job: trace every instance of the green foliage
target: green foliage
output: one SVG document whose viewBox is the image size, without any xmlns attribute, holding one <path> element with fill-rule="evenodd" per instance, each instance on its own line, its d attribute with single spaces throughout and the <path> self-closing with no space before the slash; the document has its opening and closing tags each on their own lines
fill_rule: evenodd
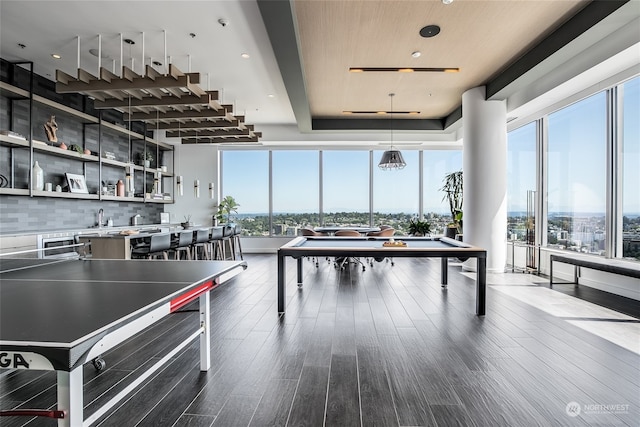
<svg viewBox="0 0 640 427">
<path fill-rule="evenodd" d="M 148 148 L 145 148 L 143 152 L 139 153 L 138 158 L 139 162 L 144 165 L 144 161 L 146 161 L 153 162 L 154 158 L 154 154 L 152 150 Z"/>
<path fill-rule="evenodd" d="M 240 206 L 232 196 L 226 196 L 219 203 L 217 212 L 214 217 L 221 223 L 229 223 L 231 220 L 231 213 L 237 213 L 237 208 Z"/>
<path fill-rule="evenodd" d="M 84 153 L 84 149 L 80 146 L 76 144 L 71 144 L 68 148 L 68 150 L 78 152 L 76 153 L 82 154 Z"/>
<path fill-rule="evenodd" d="M 408 231 L 410 235 L 420 235 L 425 236 L 429 234 L 431 230 L 431 226 L 429 222 L 425 221 L 422 221 L 418 219 L 411 219 L 408 227 Z"/>
<path fill-rule="evenodd" d="M 458 232 L 462 232 L 462 218 L 463 210 L 462 212 L 463 200 L 463 174 L 461 170 L 447 174 L 443 179 L 443 186 L 439 189 L 445 193 L 442 200 L 447 200 L 450 208 L 452 223 L 449 225 L 458 229 Z"/>
</svg>

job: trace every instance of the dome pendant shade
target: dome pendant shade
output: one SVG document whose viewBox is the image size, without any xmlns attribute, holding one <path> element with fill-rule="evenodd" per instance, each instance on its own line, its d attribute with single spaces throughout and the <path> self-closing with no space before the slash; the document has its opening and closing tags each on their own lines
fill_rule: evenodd
<svg viewBox="0 0 640 427">
<path fill-rule="evenodd" d="M 393 93 L 389 93 L 391 110 L 390 139 L 390 149 L 384 152 L 378 166 L 384 171 L 391 170 L 399 170 L 404 168 L 406 164 L 402 155 L 400 151 L 394 149 L 393 144 L 393 97 L 396 95 Z"/>
<path fill-rule="evenodd" d="M 378 166 L 383 170 L 396 170 L 403 169 L 406 165 L 402 153 L 398 150 L 391 149 L 384 152 Z"/>
</svg>

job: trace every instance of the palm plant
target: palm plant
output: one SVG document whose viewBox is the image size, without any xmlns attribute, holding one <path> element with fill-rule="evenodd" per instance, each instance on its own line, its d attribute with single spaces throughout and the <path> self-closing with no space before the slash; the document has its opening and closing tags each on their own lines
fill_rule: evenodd
<svg viewBox="0 0 640 427">
<path fill-rule="evenodd" d="M 442 200 L 447 200 L 450 208 L 452 220 L 448 227 L 456 229 L 458 233 L 462 233 L 462 217 L 463 213 L 462 209 L 463 203 L 463 174 L 461 170 L 447 174 L 443 179 L 443 186 L 439 189 L 445 193 Z"/>
<path fill-rule="evenodd" d="M 229 223 L 231 219 L 231 213 L 237 213 L 237 209 L 240 205 L 235 201 L 234 197 L 230 196 L 227 196 L 222 199 L 218 205 L 218 210 L 215 217 L 220 223 L 224 222 Z"/>
</svg>

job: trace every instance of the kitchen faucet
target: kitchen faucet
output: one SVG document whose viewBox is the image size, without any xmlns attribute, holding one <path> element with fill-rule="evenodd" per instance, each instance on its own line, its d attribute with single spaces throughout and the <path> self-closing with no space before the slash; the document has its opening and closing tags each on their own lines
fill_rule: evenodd
<svg viewBox="0 0 640 427">
<path fill-rule="evenodd" d="M 103 225 L 103 216 L 104 212 L 102 208 L 100 208 L 98 212 L 98 217 L 97 221 L 98 223 L 98 227 L 102 227 Z"/>
</svg>

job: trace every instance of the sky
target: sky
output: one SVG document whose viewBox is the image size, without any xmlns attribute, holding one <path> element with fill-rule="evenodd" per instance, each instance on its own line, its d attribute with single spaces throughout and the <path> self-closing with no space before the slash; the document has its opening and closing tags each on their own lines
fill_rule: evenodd
<svg viewBox="0 0 640 427">
<path fill-rule="evenodd" d="M 319 151 L 283 150 L 273 152 L 273 212 L 317 212 L 319 204 Z M 324 150 L 322 154 L 323 170 L 323 206 L 325 212 L 353 211 L 369 212 L 369 151 Z M 223 153 L 223 195 L 232 194 L 241 203 L 243 212 L 260 213 L 268 211 L 268 163 L 269 155 L 267 151 L 228 151 Z M 402 151 L 407 166 L 403 170 L 383 171 L 376 167 L 384 151 L 373 151 L 374 212 L 394 212 L 417 213 L 419 198 L 419 151 Z M 462 169 L 462 154 L 460 150 L 424 151 L 425 179 L 424 189 L 425 212 L 448 213 L 448 205 L 442 201 L 443 194 L 439 189 L 446 174 Z"/>
<path fill-rule="evenodd" d="M 602 92 L 548 115 L 548 212 L 604 213 L 606 205 L 606 93 Z M 273 150 L 272 154 L 273 174 L 273 211 L 295 213 L 317 212 L 320 201 L 320 152 L 316 150 Z M 323 150 L 322 155 L 322 201 L 325 212 L 353 211 L 369 212 L 369 151 Z M 265 213 L 269 211 L 269 151 L 224 151 L 223 156 L 223 196 L 233 195 L 240 204 L 240 213 Z M 384 150 L 373 151 L 373 212 L 417 213 L 419 197 L 419 152 L 414 150 L 402 150 L 407 166 L 400 171 L 381 171 L 377 166 Z M 640 87 L 640 78 L 636 77 L 622 86 L 624 114 L 623 131 L 623 213 L 640 214 Z M 536 125 L 531 123 L 508 133 L 508 212 L 526 212 L 527 190 L 535 190 L 536 176 L 535 151 Z M 462 150 L 425 150 L 423 155 L 424 169 L 424 213 L 434 212 L 447 215 L 448 208 L 439 189 L 446 174 L 462 169 Z"/>
</svg>

